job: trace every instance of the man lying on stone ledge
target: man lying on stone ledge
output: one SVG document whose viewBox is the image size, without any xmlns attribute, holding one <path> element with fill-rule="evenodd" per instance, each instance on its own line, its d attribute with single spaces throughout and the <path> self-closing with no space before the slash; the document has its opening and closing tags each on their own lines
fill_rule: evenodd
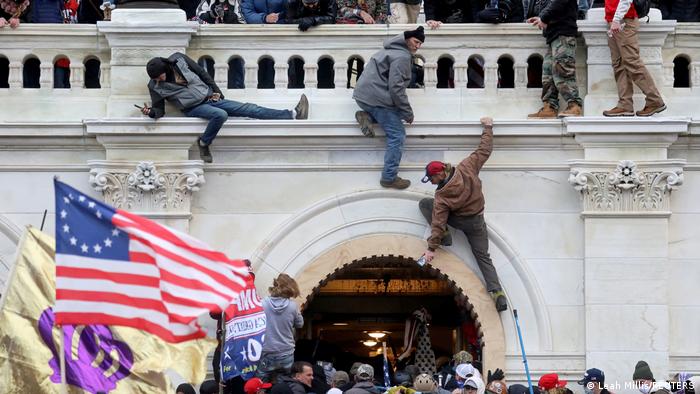
<svg viewBox="0 0 700 394">
<path fill-rule="evenodd" d="M 213 160 L 209 147 L 228 116 L 245 117 L 259 119 L 307 119 L 309 106 L 306 96 L 302 94 L 299 102 L 293 110 L 281 110 L 266 108 L 250 103 L 242 103 L 225 99 L 221 91 L 208 73 L 189 57 L 181 53 L 174 53 L 168 58 L 157 57 L 150 60 L 146 65 L 147 73 L 151 79 L 148 84 L 152 102 L 152 107 L 145 105 L 142 110 L 143 114 L 155 119 L 162 117 L 165 113 L 164 100 L 168 100 L 187 116 L 208 119 L 208 124 L 204 132 L 197 140 L 201 159 L 210 164 Z"/>
</svg>

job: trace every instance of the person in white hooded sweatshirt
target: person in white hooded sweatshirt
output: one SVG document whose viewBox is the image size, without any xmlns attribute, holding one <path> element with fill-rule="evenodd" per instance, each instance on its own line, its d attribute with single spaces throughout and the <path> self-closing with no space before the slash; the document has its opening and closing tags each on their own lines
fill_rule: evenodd
<svg viewBox="0 0 700 394">
<path fill-rule="evenodd" d="M 294 337 L 295 329 L 303 327 L 303 317 L 299 310 L 298 304 L 292 299 L 299 296 L 300 292 L 296 281 L 287 274 L 281 273 L 273 282 L 273 286 L 269 288 L 270 296 L 263 299 L 263 306 L 266 318 L 266 331 L 260 360 L 258 365 L 257 374 L 263 381 L 268 381 L 272 372 L 284 370 L 288 374 L 294 361 L 295 341 Z"/>
</svg>

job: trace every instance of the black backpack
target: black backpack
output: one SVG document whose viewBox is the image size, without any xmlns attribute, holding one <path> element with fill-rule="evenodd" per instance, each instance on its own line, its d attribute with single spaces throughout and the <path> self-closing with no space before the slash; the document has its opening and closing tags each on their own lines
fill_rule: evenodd
<svg viewBox="0 0 700 394">
<path fill-rule="evenodd" d="M 650 1 L 648 0 L 633 0 L 633 5 L 637 14 L 638 18 L 642 18 L 648 16 L 648 15 L 650 8 Z"/>
</svg>

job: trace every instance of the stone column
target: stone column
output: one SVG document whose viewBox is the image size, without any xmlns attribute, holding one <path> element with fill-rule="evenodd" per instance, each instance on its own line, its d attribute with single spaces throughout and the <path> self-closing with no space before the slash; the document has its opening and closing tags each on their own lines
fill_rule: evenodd
<svg viewBox="0 0 700 394">
<path fill-rule="evenodd" d="M 91 186 L 102 194 L 105 202 L 118 208 L 125 209 L 187 232 L 191 215 L 191 198 L 204 182 L 202 160 L 189 160 L 189 151 L 203 126 L 203 122 L 193 119 L 173 121 L 162 119 L 155 123 L 150 120 L 130 119 L 128 120 L 98 120 L 85 122 L 88 135 L 95 135 L 98 142 L 104 146 L 106 153 L 105 160 L 89 160 Z"/>
<path fill-rule="evenodd" d="M 107 106 L 107 117 L 125 117 L 138 116 L 138 110 L 133 107 L 134 103 L 150 102 L 147 85 L 149 79 L 144 65 L 153 57 L 167 57 L 176 52 L 185 52 L 191 37 L 198 27 L 197 22 L 187 22 L 184 11 L 177 9 L 125 9 L 119 8 L 113 11 L 111 22 L 98 22 L 97 29 L 105 35 L 111 48 L 110 79 L 111 93 Z"/>
<path fill-rule="evenodd" d="M 584 110 L 586 115 L 601 115 L 603 111 L 615 106 L 618 99 L 616 85 L 613 73 L 607 34 L 608 26 L 604 20 L 604 8 L 591 8 L 588 13 L 587 19 L 578 21 L 579 29 L 582 33 L 587 49 L 587 92 L 584 102 Z M 664 86 L 663 70 L 662 47 L 667 36 L 675 30 L 676 22 L 671 20 L 662 20 L 660 12 L 656 9 L 651 9 L 649 15 L 649 23 L 640 23 L 639 40 L 641 57 L 647 68 L 654 79 L 658 88 Z M 639 109 L 643 106 L 643 95 L 636 89 L 635 100 Z"/>
<path fill-rule="evenodd" d="M 581 193 L 583 200 L 582 216 L 585 228 L 584 280 L 586 345 L 586 368 L 596 367 L 604 370 L 607 384 L 619 382 L 620 386 L 610 389 L 617 393 L 631 393 L 637 390 L 625 383 L 630 381 L 637 360 L 647 360 L 658 381 L 666 379 L 669 373 L 669 346 L 670 324 L 668 289 L 673 283 L 669 276 L 669 226 L 671 192 L 682 185 L 685 160 L 667 158 L 668 148 L 681 133 L 687 132 L 688 122 L 684 120 L 648 120 L 644 119 L 616 120 L 589 118 L 566 120 L 567 129 L 584 148 L 584 160 L 570 160 L 570 183 Z"/>
</svg>

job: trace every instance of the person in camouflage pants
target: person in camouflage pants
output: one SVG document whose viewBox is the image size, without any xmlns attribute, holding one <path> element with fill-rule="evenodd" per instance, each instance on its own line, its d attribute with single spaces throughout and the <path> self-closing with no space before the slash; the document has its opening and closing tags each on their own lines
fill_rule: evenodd
<svg viewBox="0 0 700 394">
<path fill-rule="evenodd" d="M 579 95 L 576 80 L 575 60 L 577 27 L 577 0 L 550 0 L 540 3 L 543 8 L 539 12 L 539 16 L 529 18 L 527 22 L 542 29 L 548 45 L 548 49 L 543 62 L 542 79 L 543 88 L 541 98 L 544 105 L 538 112 L 528 115 L 528 118 L 551 118 L 582 115 L 582 101 Z M 567 103 L 567 109 L 559 113 L 559 92 Z"/>
<path fill-rule="evenodd" d="M 550 107 L 558 110 L 559 104 L 559 95 L 560 93 L 567 103 L 575 102 L 581 107 L 582 101 L 579 95 L 576 79 L 576 66 L 575 62 L 576 42 L 576 37 L 568 36 L 560 36 L 550 43 L 543 62 L 542 79 L 543 88 L 541 96 L 543 103 L 549 103 Z"/>
</svg>

